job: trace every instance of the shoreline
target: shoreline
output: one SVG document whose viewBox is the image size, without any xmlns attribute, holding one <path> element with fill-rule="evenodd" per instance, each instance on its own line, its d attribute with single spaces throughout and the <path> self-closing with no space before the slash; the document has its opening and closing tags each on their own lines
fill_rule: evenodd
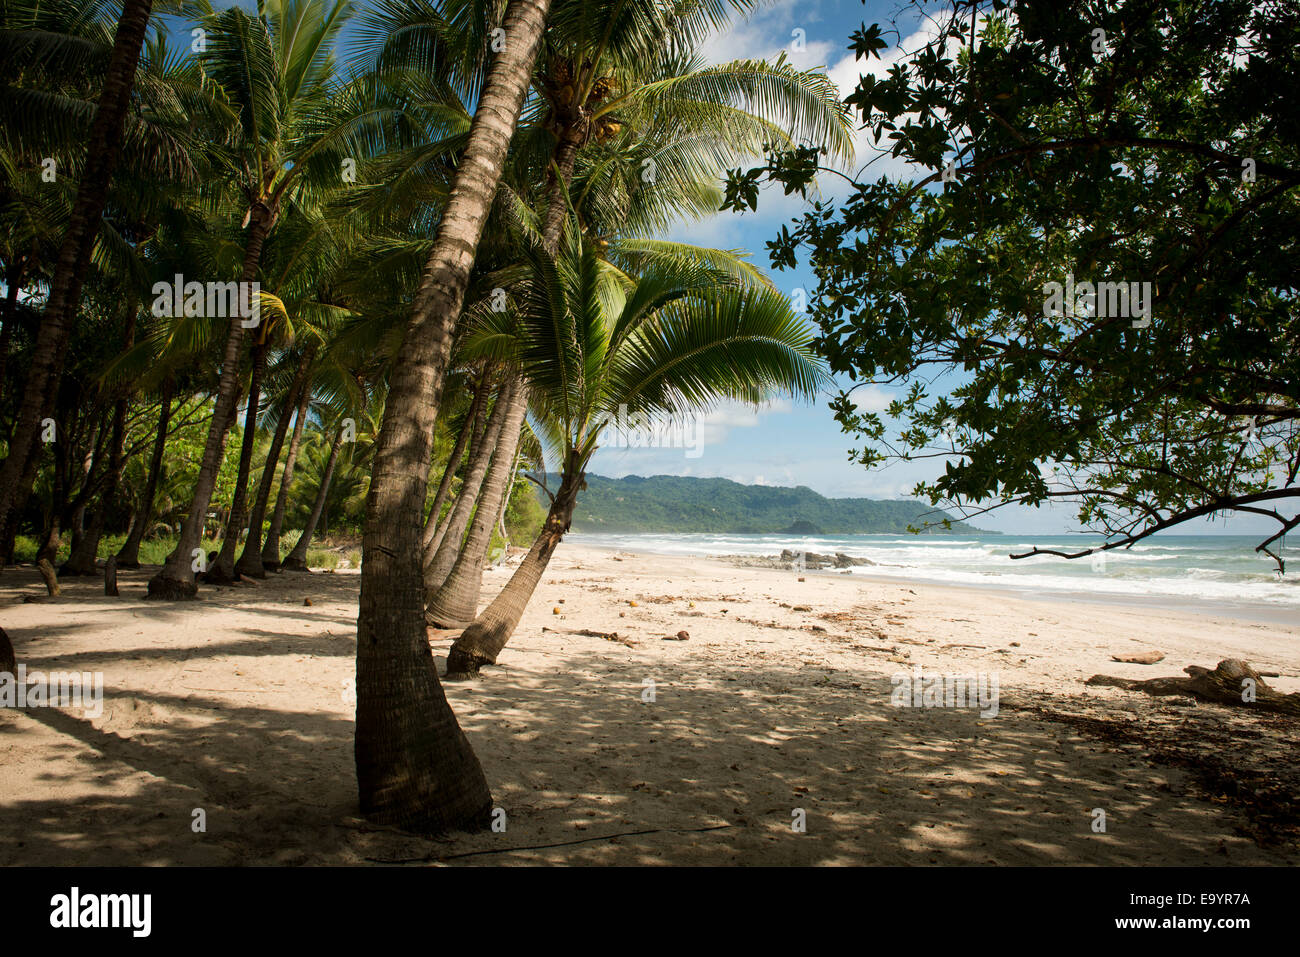
<svg viewBox="0 0 1300 957">
<path fill-rule="evenodd" d="M 1182 598 L 1166 595 L 1131 595 L 1122 593 L 1059 589 L 1035 589 L 1031 578 L 1022 579 L 1023 584 L 994 583 L 948 582 L 932 575 L 918 574 L 909 577 L 874 574 L 869 566 L 856 566 L 846 575 L 839 569 L 808 570 L 800 573 L 806 576 L 851 578 L 880 585 L 904 586 L 915 583 L 977 594 L 993 594 L 1015 599 L 1053 604 L 1074 603 L 1198 617 L 1285 626 L 1300 626 L 1300 609 L 1288 605 L 1258 603 L 1229 603 L 1216 599 Z M 616 554 L 625 553 L 721 562 L 740 568 L 767 568 L 793 574 L 793 569 L 783 568 L 777 555 L 660 552 L 581 541 L 571 546 L 603 553 Z"/>
</svg>

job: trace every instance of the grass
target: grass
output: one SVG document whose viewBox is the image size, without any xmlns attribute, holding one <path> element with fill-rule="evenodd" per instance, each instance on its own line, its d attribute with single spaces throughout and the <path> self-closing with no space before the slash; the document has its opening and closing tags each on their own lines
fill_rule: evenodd
<svg viewBox="0 0 1300 957">
<path fill-rule="evenodd" d="M 346 556 L 353 568 L 359 568 L 361 560 L 361 551 L 353 548 L 345 555 L 337 548 L 309 548 L 307 552 L 307 564 L 313 568 L 335 569 Z M 140 562 L 144 565 L 161 565 L 176 546 L 178 538 L 172 534 L 142 541 L 139 553 Z M 39 547 L 37 538 L 20 534 L 15 541 L 14 562 L 34 563 Z M 105 535 L 101 540 L 97 555 L 100 560 L 106 560 L 119 551 L 125 540 L 125 535 Z M 61 540 L 54 562 L 56 568 L 68 559 L 70 552 L 70 535 L 64 535 Z M 282 561 L 293 548 L 300 533 L 291 531 L 282 536 L 280 550 Z M 220 540 L 208 538 L 201 543 L 205 552 L 217 551 L 221 546 Z"/>
</svg>

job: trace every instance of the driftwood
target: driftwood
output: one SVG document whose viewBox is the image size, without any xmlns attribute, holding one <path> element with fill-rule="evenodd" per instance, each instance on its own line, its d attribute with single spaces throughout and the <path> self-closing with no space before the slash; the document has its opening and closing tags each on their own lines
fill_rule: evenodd
<svg viewBox="0 0 1300 957">
<path fill-rule="evenodd" d="M 1263 676 L 1246 662 L 1236 659 L 1224 659 L 1212 670 L 1193 665 L 1184 669 L 1189 678 L 1169 677 L 1138 680 L 1097 674 L 1087 680 L 1086 685 L 1114 687 L 1141 692 L 1156 696 L 1181 695 L 1215 703 L 1300 716 L 1300 694 L 1283 694 L 1272 688 L 1263 680 Z"/>
<path fill-rule="evenodd" d="M 2 628 L 0 628 L 0 673 L 7 672 L 17 676 L 16 657 L 10 639 Z"/>
<path fill-rule="evenodd" d="M 105 567 L 105 596 L 119 596 L 117 584 L 117 560 L 116 556 L 111 556 L 107 561 Z"/>
<path fill-rule="evenodd" d="M 1132 663 L 1148 665 L 1154 664 L 1164 659 L 1164 654 L 1158 651 L 1152 650 L 1151 651 L 1123 654 L 1112 655 L 1111 660 L 1123 663 Z"/>
<path fill-rule="evenodd" d="M 41 559 L 36 566 L 44 581 L 47 589 L 48 597 L 58 597 L 60 594 L 60 588 L 54 568 L 47 559 Z"/>
<path fill-rule="evenodd" d="M 551 632 L 597 638 L 618 643 L 630 648 L 638 648 L 638 643 L 628 638 L 621 636 L 616 632 L 605 633 L 589 629 L 552 629 L 548 627 L 543 627 L 542 632 Z"/>
</svg>

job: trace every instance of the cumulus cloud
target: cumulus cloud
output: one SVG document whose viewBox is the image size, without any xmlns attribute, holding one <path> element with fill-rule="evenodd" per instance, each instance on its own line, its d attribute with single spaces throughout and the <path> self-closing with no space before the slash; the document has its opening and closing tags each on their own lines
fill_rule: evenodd
<svg viewBox="0 0 1300 957">
<path fill-rule="evenodd" d="M 889 405 L 897 396 L 885 387 L 874 384 L 868 384 L 855 388 L 850 394 L 855 408 L 861 412 L 881 413 L 885 411 Z"/>
</svg>

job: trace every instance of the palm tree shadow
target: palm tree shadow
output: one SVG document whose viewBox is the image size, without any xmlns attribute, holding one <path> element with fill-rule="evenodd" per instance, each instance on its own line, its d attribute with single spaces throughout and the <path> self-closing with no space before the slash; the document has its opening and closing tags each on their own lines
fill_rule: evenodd
<svg viewBox="0 0 1300 957">
<path fill-rule="evenodd" d="M 1008 711 L 987 719 L 974 710 L 891 708 L 889 680 L 827 681 L 804 670 L 708 668 L 707 673 L 655 663 L 639 678 L 587 660 L 569 689 L 557 690 L 553 675 L 516 668 L 492 668 L 456 710 L 487 770 L 497 800 L 511 822 L 507 835 L 474 835 L 457 842 L 475 863 L 490 862 L 502 846 L 535 848 L 503 854 L 501 860 L 585 863 L 1020 865 L 1280 862 L 1234 832 L 1240 817 L 1191 795 L 1181 770 L 1149 765 L 1139 750 L 1105 748 L 1064 726 Z M 537 845 L 644 830 L 656 832 L 547 849 Z"/>
</svg>

